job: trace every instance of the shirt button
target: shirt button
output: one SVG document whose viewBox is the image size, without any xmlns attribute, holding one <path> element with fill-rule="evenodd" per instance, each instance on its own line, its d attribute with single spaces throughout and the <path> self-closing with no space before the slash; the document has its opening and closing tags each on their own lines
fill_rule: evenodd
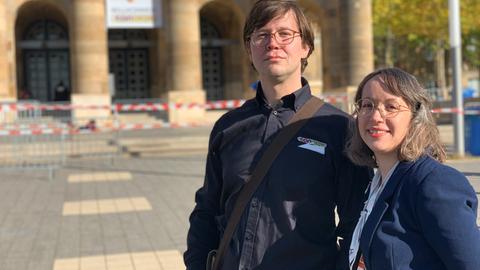
<svg viewBox="0 0 480 270">
<path fill-rule="evenodd" d="M 276 111 L 273 111 L 273 113 L 276 117 L 278 115 L 278 111 L 274 110 Z"/>
<path fill-rule="evenodd" d="M 253 238 L 252 234 L 250 233 L 246 233 L 245 240 L 247 241 L 251 241 Z"/>
<path fill-rule="evenodd" d="M 251 206 L 252 208 L 256 208 L 258 205 L 258 201 L 256 199 L 252 199 Z"/>
</svg>

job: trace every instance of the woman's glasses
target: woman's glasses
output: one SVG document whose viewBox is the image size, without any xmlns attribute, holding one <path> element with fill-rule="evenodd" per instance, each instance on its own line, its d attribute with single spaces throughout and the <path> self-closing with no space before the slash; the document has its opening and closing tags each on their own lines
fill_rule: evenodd
<svg viewBox="0 0 480 270">
<path fill-rule="evenodd" d="M 397 101 L 393 100 L 388 100 L 382 103 L 373 100 L 368 98 L 364 98 L 359 100 L 355 103 L 355 111 L 358 116 L 370 116 L 375 110 L 379 111 L 383 118 L 391 118 L 395 117 L 399 113 L 405 111 L 410 111 L 410 108 L 406 106 L 400 105 Z"/>
</svg>

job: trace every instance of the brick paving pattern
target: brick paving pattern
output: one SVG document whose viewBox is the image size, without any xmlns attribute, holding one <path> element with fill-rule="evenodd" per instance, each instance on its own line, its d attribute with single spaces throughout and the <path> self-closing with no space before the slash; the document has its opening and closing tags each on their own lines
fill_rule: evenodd
<svg viewBox="0 0 480 270">
<path fill-rule="evenodd" d="M 46 171 L 31 170 L 27 171 L 0 171 L 0 270 L 146 270 L 170 270 L 185 269 L 181 255 L 186 247 L 186 234 L 188 227 L 188 216 L 193 207 L 194 193 L 203 182 L 203 173 L 205 165 L 205 153 L 199 153 L 196 148 L 193 152 L 183 151 L 177 155 L 172 154 L 133 158 L 124 157 L 115 159 L 113 164 L 104 159 L 73 159 L 63 168 L 57 171 L 51 181 Z M 448 163 L 466 174 L 480 197 L 480 158 L 448 161 Z M 207 135 L 208 130 L 202 130 Z"/>
</svg>

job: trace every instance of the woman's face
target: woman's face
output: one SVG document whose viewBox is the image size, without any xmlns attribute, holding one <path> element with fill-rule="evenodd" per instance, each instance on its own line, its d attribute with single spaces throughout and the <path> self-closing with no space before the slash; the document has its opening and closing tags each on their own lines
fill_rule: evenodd
<svg viewBox="0 0 480 270">
<path fill-rule="evenodd" d="M 369 80 L 364 86 L 361 99 L 358 104 L 358 126 L 360 135 L 362 139 L 373 152 L 377 160 L 388 157 L 397 159 L 399 147 L 405 138 L 409 128 L 412 116 L 412 112 L 407 104 L 402 98 L 387 91 L 385 87 L 378 76 Z"/>
</svg>

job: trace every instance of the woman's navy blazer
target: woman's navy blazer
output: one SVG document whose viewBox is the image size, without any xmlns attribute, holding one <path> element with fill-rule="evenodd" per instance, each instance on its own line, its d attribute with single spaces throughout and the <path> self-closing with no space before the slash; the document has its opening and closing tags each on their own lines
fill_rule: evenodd
<svg viewBox="0 0 480 270">
<path fill-rule="evenodd" d="M 474 190 L 464 175 L 452 168 L 442 164 L 428 156 L 424 156 L 414 162 L 400 162 L 386 185 L 384 190 L 378 199 L 364 226 L 360 241 L 360 247 L 368 270 L 396 269 L 401 270 L 440 270 L 444 269 L 455 270 L 480 270 L 480 232 L 476 223 L 478 201 Z"/>
</svg>

